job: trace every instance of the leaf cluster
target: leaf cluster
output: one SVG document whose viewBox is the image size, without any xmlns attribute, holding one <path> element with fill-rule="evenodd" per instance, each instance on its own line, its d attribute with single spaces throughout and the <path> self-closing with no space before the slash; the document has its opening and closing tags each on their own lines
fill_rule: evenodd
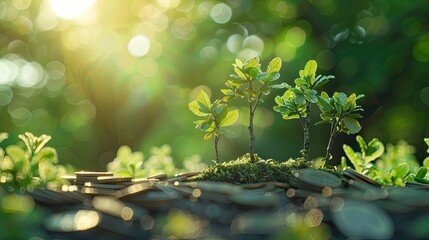
<svg viewBox="0 0 429 240">
<path fill-rule="evenodd" d="M 35 187 L 58 186 L 66 182 L 59 177 L 67 174 L 67 169 L 63 166 L 58 164 L 58 156 L 56 150 L 51 147 L 45 147 L 46 143 L 52 138 L 49 136 L 44 134 L 40 136 L 35 136 L 31 133 L 25 133 L 18 136 L 22 140 L 22 144 L 16 145 L 9 145 L 4 149 L 0 148 L 0 183 L 8 188 L 7 190 L 13 191 L 22 190 L 30 190 Z M 8 138 L 8 133 L 0 133 L 0 142 Z"/>
<path fill-rule="evenodd" d="M 188 108 L 196 115 L 204 118 L 193 122 L 196 124 L 196 128 L 202 131 L 207 133 L 204 137 L 205 140 L 209 140 L 213 135 L 218 136 L 225 134 L 223 127 L 229 126 L 235 123 L 238 119 L 239 115 L 238 110 L 234 108 L 230 108 L 224 101 L 220 100 L 216 100 L 212 103 L 207 93 L 201 90 L 197 96 L 197 99 L 193 101 L 188 104 Z"/>
<path fill-rule="evenodd" d="M 283 85 L 274 85 L 273 82 L 280 78 L 280 73 L 279 73 L 282 63 L 281 59 L 277 57 L 271 60 L 267 67 L 266 71 L 262 71 L 258 56 L 247 60 L 243 63 L 240 59 L 236 59 L 233 65 L 235 73 L 230 75 L 231 79 L 225 83 L 227 87 L 226 89 L 220 89 L 225 96 L 222 100 L 227 101 L 236 98 L 246 98 L 250 102 L 263 102 L 262 96 L 270 94 L 272 88 L 283 88 Z"/>
<path fill-rule="evenodd" d="M 285 83 L 281 85 L 288 88 L 282 96 L 276 96 L 275 101 L 278 105 L 274 107 L 274 110 L 278 112 L 282 115 L 284 120 L 295 119 L 302 119 L 307 117 L 307 113 L 306 110 L 307 104 L 316 103 L 318 102 L 317 89 L 329 82 L 329 80 L 335 78 L 335 77 L 331 75 L 327 76 L 319 75 L 316 78 L 317 62 L 313 60 L 308 61 L 303 69 L 299 71 L 299 78 L 294 79 L 295 86 L 291 86 Z"/>
<path fill-rule="evenodd" d="M 355 102 L 365 95 L 357 95 L 354 93 L 348 96 L 344 93 L 335 92 L 331 98 L 327 93 L 323 91 L 318 98 L 319 99 L 318 104 L 319 108 L 321 111 L 320 118 L 323 120 L 315 124 L 324 123 L 336 123 L 336 131 L 351 134 L 357 133 L 361 130 L 361 126 L 357 119 L 363 117 L 359 112 L 363 111 L 362 107 Z"/>
<path fill-rule="evenodd" d="M 391 185 L 404 186 L 406 182 L 410 182 L 429 183 L 429 178 L 427 175 L 427 169 L 429 166 L 429 161 L 425 160 L 422 166 L 418 163 L 414 155 L 414 148 L 406 143 L 404 142 L 400 142 L 396 145 L 387 145 L 387 147 L 379 140 L 375 138 L 367 143 L 364 140 L 361 136 L 357 136 L 356 139 L 359 145 L 360 151 L 354 151 L 350 146 L 346 145 L 343 146 L 345 154 L 352 164 L 355 170 L 369 177 L 382 185 Z M 342 160 L 343 169 L 344 168 L 348 167 L 345 156 Z"/>
<path fill-rule="evenodd" d="M 112 172 L 116 175 L 120 176 L 136 178 L 142 178 L 158 174 L 164 173 L 169 176 L 173 176 L 182 171 L 198 171 L 207 166 L 201 163 L 201 159 L 199 158 L 193 157 L 185 159 L 183 163 L 185 167 L 182 169 L 178 168 L 175 164 L 171 154 L 172 151 L 170 145 L 163 145 L 159 147 L 151 147 L 149 156 L 146 160 L 143 152 L 139 151 L 133 152 L 129 146 L 124 145 L 118 148 L 116 156 L 112 161 L 108 163 L 106 167 L 108 171 Z"/>
</svg>

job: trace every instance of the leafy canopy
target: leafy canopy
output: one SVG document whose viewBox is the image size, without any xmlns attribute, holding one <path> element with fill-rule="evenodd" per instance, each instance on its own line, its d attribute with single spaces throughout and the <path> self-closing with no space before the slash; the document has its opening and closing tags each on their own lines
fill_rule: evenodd
<svg viewBox="0 0 429 240">
<path fill-rule="evenodd" d="M 261 67 L 258 56 L 247 60 L 243 63 L 240 59 L 236 59 L 233 65 L 235 74 L 231 74 L 231 79 L 226 82 L 227 89 L 220 89 L 225 96 L 222 100 L 227 101 L 237 97 L 242 98 L 247 98 L 249 102 L 264 102 L 261 98 L 262 95 L 268 95 L 271 91 L 272 88 L 282 88 L 282 85 L 273 85 L 273 82 L 280 78 L 280 74 L 279 72 L 282 65 L 282 61 L 278 56 L 270 61 L 265 72 L 261 70 Z"/>
<path fill-rule="evenodd" d="M 357 119 L 363 117 L 359 112 L 363 111 L 362 107 L 355 102 L 355 101 L 365 96 L 363 95 L 357 95 L 354 93 L 348 96 L 344 93 L 335 92 L 331 98 L 326 92 L 322 92 L 318 98 L 318 105 L 322 113 L 320 115 L 322 121 L 315 124 L 324 123 L 329 123 L 336 122 L 336 131 L 351 134 L 357 133 L 361 130 L 361 126 Z"/>
<path fill-rule="evenodd" d="M 197 96 L 197 99 L 189 103 L 188 107 L 194 114 L 204 118 L 193 122 L 196 124 L 196 128 L 202 131 L 207 133 L 204 137 L 205 140 L 209 140 L 213 135 L 219 136 L 224 134 L 226 132 L 221 128 L 234 124 L 238 120 L 239 116 L 238 110 L 234 108 L 230 108 L 226 103 L 220 100 L 216 100 L 212 103 L 207 93 L 201 90 Z"/>
</svg>

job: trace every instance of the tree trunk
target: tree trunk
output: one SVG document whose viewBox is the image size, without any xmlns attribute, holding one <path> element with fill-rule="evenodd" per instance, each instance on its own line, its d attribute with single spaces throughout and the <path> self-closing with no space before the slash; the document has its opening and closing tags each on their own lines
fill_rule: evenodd
<svg viewBox="0 0 429 240">
<path fill-rule="evenodd" d="M 337 123 L 334 119 L 334 121 L 331 121 L 331 125 L 330 136 L 327 148 L 326 156 L 325 157 L 325 161 L 331 160 L 330 159 L 330 154 L 334 139 L 336 135 L 336 131 Z"/>
<path fill-rule="evenodd" d="M 307 162 L 309 159 L 308 155 L 310 143 L 310 119 L 311 107 L 309 102 L 307 102 L 306 105 L 306 115 L 304 125 L 304 140 L 303 152 L 303 157 Z"/>
<path fill-rule="evenodd" d="M 216 134 L 214 140 L 215 149 L 216 159 L 216 163 L 218 164 L 220 163 L 219 158 L 218 146 L 218 142 L 220 138 L 220 136 L 216 136 Z"/>
<path fill-rule="evenodd" d="M 253 164 L 256 160 L 255 161 L 254 150 L 254 144 L 256 137 L 255 139 L 253 124 L 254 113 L 253 106 L 252 102 L 249 102 L 249 110 L 250 108 L 249 115 L 249 127 L 248 125 L 249 133 L 250 137 L 249 146 L 250 159 Z"/>
</svg>

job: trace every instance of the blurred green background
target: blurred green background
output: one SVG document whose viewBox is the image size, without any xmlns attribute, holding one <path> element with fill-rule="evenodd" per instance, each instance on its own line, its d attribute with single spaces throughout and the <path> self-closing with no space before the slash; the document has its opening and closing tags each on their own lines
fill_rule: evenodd
<svg viewBox="0 0 429 240">
<path fill-rule="evenodd" d="M 211 90 L 212 97 L 218 98 L 222 96 L 219 90 L 232 72 L 232 64 L 235 58 L 245 59 L 259 55 L 264 66 L 272 57 L 279 56 L 284 60 L 280 80 L 291 84 L 308 59 L 318 60 L 320 74 L 332 74 L 337 77 L 322 90 L 363 93 L 367 96 L 360 102 L 365 109 L 362 134 L 367 139 L 377 137 L 385 143 L 394 143 L 402 139 L 415 146 L 418 159 L 422 160 L 425 153 L 423 138 L 429 136 L 429 25 L 427 1 L 379 0 L 307 0 L 265 0 L 230 0 L 226 1 L 200 0 L 0 0 L 0 130 L 10 134 L 9 142 L 17 142 L 17 135 L 26 131 L 39 135 L 45 133 L 54 137 L 49 145 L 57 148 L 61 164 L 70 163 L 78 169 L 104 170 L 107 162 L 112 161 L 119 146 L 128 145 L 147 154 L 152 146 L 171 145 L 173 157 L 177 163 L 197 153 L 207 163 L 214 159 L 213 143 L 202 140 L 204 134 L 194 129 L 194 116 L 187 108 L 187 103 L 194 99 L 199 89 Z M 280 90 L 266 97 L 256 116 L 256 151 L 260 156 L 281 161 L 298 156 L 302 145 L 302 130 L 298 121 L 285 121 L 272 110 L 274 96 L 282 94 Z M 229 129 L 233 132 L 220 141 L 221 161 L 232 160 L 248 151 L 247 118 L 243 112 L 239 123 Z M 311 127 L 311 157 L 323 156 L 328 138 L 328 125 Z M 337 161 L 342 154 L 342 143 L 354 144 L 354 136 L 339 135 L 334 146 L 334 156 Z M 245 103 L 236 101 L 237 106 L 245 107 Z M 314 111 L 313 123 L 319 113 Z"/>
</svg>

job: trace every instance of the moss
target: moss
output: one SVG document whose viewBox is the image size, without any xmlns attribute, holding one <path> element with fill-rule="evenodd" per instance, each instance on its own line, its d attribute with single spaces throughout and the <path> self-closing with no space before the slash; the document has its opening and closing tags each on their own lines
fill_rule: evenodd
<svg viewBox="0 0 429 240">
<path fill-rule="evenodd" d="M 251 163 L 249 153 L 235 160 L 218 164 L 208 167 L 205 169 L 198 175 L 187 180 L 192 181 L 213 181 L 226 182 L 238 184 L 246 184 L 266 182 L 278 182 L 289 183 L 290 178 L 294 169 L 313 168 L 311 162 L 306 161 L 303 159 L 290 159 L 285 162 L 278 162 L 271 159 L 265 160 L 257 157 L 257 163 Z"/>
</svg>

